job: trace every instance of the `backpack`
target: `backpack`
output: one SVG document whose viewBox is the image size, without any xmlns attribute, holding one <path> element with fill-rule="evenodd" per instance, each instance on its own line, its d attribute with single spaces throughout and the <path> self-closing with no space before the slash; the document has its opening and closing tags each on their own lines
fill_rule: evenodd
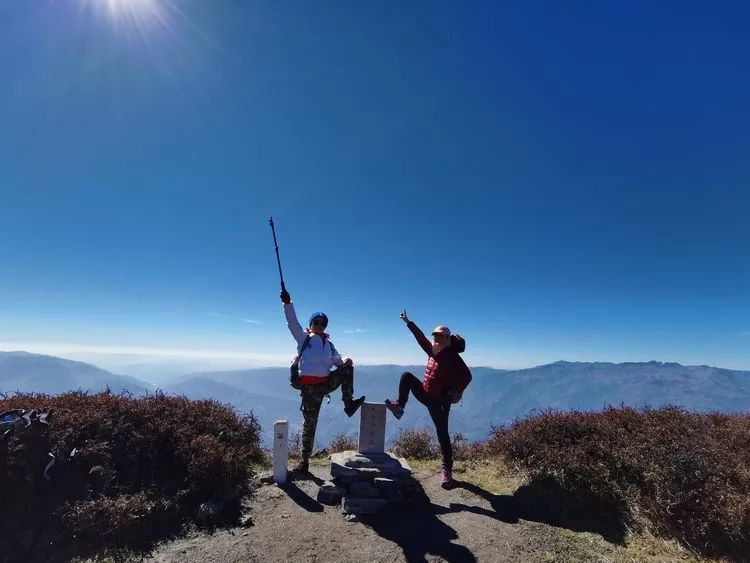
<svg viewBox="0 0 750 563">
<path fill-rule="evenodd" d="M 465 341 L 458 335 L 451 336 L 452 345 L 458 353 L 456 355 L 456 368 L 452 375 L 451 382 L 451 386 L 448 395 L 451 403 L 457 403 L 462 400 L 462 396 L 472 379 L 472 375 L 468 367 L 459 354 L 465 350 Z"/>
<path fill-rule="evenodd" d="M 291 387 L 297 390 L 301 390 L 301 379 L 299 373 L 299 360 L 303 351 L 308 347 L 311 337 L 309 333 L 302 344 L 299 348 L 297 357 L 295 357 L 293 361 L 290 369 L 291 373 L 290 378 L 290 383 Z"/>
</svg>

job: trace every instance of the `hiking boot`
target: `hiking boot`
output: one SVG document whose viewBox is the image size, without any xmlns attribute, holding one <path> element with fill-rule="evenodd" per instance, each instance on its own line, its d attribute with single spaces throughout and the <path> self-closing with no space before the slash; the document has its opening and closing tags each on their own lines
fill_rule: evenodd
<svg viewBox="0 0 750 563">
<path fill-rule="evenodd" d="M 345 405 L 345 412 L 348 417 L 352 417 L 364 402 L 365 400 L 365 396 L 361 396 L 361 397 L 355 400 L 348 401 Z"/>
<path fill-rule="evenodd" d="M 309 473 L 309 461 L 304 459 L 303 458 L 300 462 L 295 465 L 292 469 L 292 473 L 300 474 L 304 474 Z"/>
<path fill-rule="evenodd" d="M 404 410 L 402 406 L 396 401 L 392 401 L 386 398 L 385 403 L 386 407 L 392 412 L 396 419 L 400 419 L 404 414 Z"/>
<path fill-rule="evenodd" d="M 447 469 L 443 469 L 441 475 L 441 487 L 444 489 L 450 489 L 454 487 L 455 483 L 452 476 L 452 470 Z"/>
</svg>

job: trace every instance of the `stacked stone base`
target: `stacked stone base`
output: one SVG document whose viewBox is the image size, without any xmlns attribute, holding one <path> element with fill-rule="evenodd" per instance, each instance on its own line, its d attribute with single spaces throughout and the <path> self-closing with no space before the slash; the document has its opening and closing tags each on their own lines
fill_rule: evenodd
<svg viewBox="0 0 750 563">
<path fill-rule="evenodd" d="M 400 504 L 410 497 L 417 489 L 417 484 L 412 475 L 412 471 L 405 459 L 400 459 L 389 453 L 359 453 L 352 450 L 331 455 L 331 472 L 332 480 L 324 483 L 320 488 L 318 494 L 318 502 L 331 505 L 341 505 L 341 509 L 344 514 L 363 515 L 375 514 L 391 506 Z"/>
</svg>

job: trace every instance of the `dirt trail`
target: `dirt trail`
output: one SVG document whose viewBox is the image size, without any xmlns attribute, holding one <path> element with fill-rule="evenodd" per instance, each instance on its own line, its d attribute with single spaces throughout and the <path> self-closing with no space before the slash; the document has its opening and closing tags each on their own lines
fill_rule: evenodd
<svg viewBox="0 0 750 563">
<path fill-rule="evenodd" d="M 446 492 L 439 485 L 439 475 L 433 471 L 419 471 L 415 475 L 425 491 L 424 500 L 366 521 L 346 522 L 339 508 L 319 504 L 315 499 L 319 483 L 329 477 L 326 466 L 312 467 L 313 477 L 306 480 L 295 480 L 283 489 L 273 485 L 262 485 L 248 504 L 255 526 L 199 534 L 161 545 L 152 554 L 149 560 L 159 562 L 199 562 L 339 561 L 412 562 L 435 561 L 467 562 L 532 561 L 689 561 L 689 555 L 676 556 L 673 551 L 660 549 L 664 545 L 649 546 L 636 556 L 631 550 L 606 541 L 597 533 L 579 532 L 519 518 L 512 495 L 496 495 L 469 483 Z"/>
</svg>

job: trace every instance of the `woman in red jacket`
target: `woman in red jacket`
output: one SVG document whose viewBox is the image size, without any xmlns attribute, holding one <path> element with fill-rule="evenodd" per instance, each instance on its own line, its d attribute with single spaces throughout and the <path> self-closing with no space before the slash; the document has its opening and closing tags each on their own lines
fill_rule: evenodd
<svg viewBox="0 0 750 563">
<path fill-rule="evenodd" d="M 420 402 L 426 406 L 435 426 L 442 455 L 442 488 L 451 488 L 454 484 L 452 473 L 452 447 L 448 427 L 448 421 L 451 404 L 459 401 L 463 390 L 471 379 L 470 371 L 459 354 L 465 350 L 465 342 L 459 335 L 452 335 L 448 327 L 441 325 L 435 328 L 432 333 L 432 342 L 430 342 L 416 324 L 409 320 L 404 309 L 400 316 L 429 357 L 426 368 L 423 383 L 408 371 L 402 374 L 399 386 L 399 396 L 397 401 L 385 400 L 385 404 L 397 419 L 401 419 L 410 392 Z"/>
</svg>

